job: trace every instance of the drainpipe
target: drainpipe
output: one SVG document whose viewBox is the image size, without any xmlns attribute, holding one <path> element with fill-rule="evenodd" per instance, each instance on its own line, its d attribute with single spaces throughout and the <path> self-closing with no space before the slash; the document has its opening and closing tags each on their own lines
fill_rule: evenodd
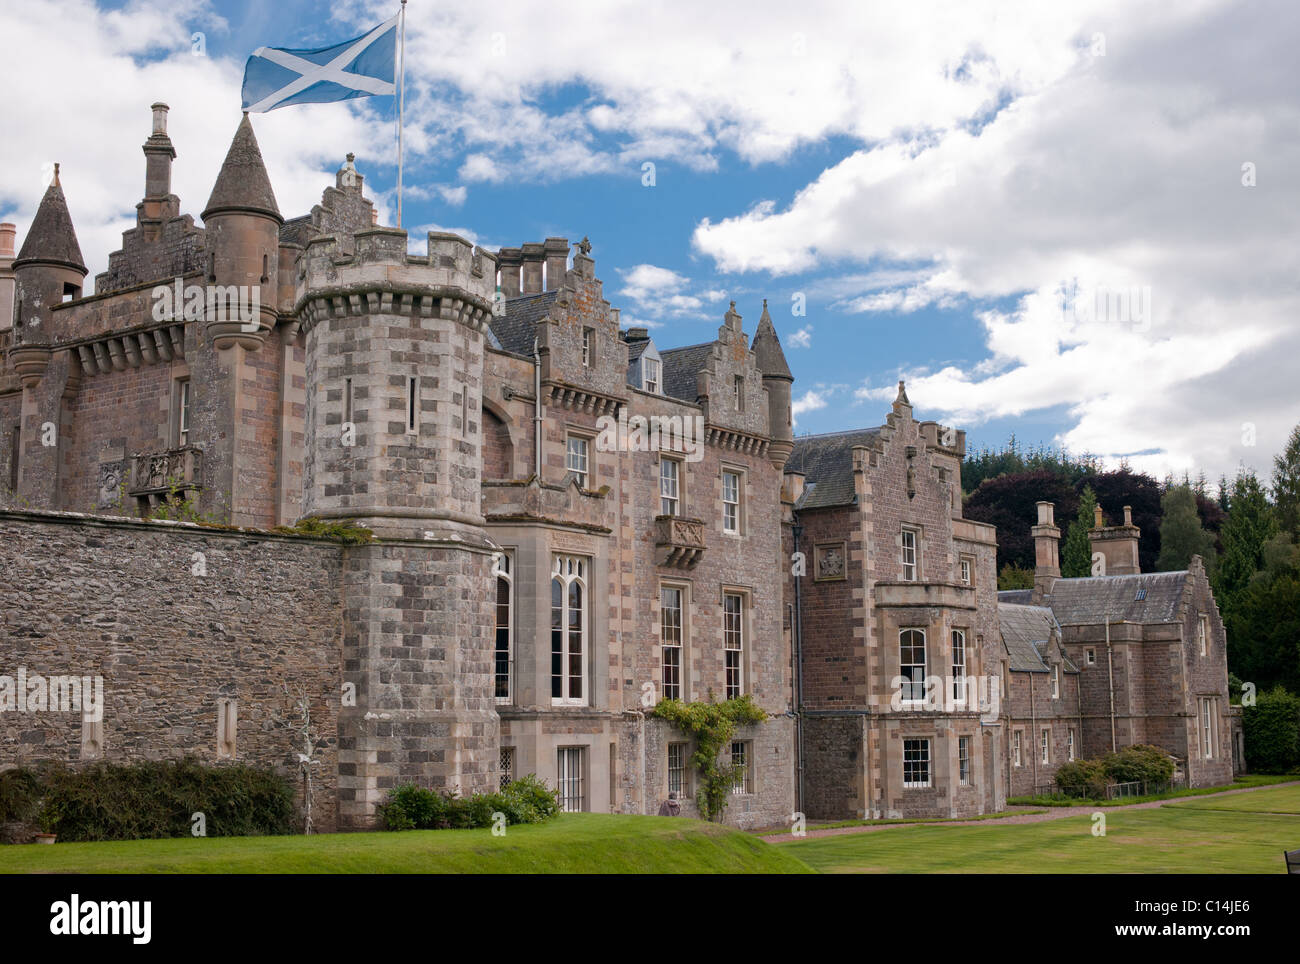
<svg viewBox="0 0 1300 964">
<path fill-rule="evenodd" d="M 534 368 L 535 414 L 534 418 L 535 426 L 535 478 L 540 486 L 542 479 L 542 424 L 541 365 L 538 339 L 535 337 L 533 346 Z"/>
<path fill-rule="evenodd" d="M 804 813 L 803 807 L 805 796 L 804 775 L 804 741 L 802 683 L 802 638 L 801 575 L 795 575 L 795 593 L 794 614 L 792 622 L 792 637 L 794 645 L 794 689 L 796 740 L 796 772 L 797 776 L 796 791 L 796 812 Z M 796 521 L 793 526 L 793 548 L 795 553 L 799 553 L 802 525 Z"/>
<path fill-rule="evenodd" d="M 1110 712 L 1110 718 L 1112 742 L 1112 752 L 1117 752 L 1114 675 L 1113 670 L 1113 655 L 1109 629 L 1109 614 L 1105 618 L 1105 634 L 1108 664 Z"/>
<path fill-rule="evenodd" d="M 1033 681 L 1034 676 L 1033 672 L 1027 673 L 1029 681 L 1030 711 L 1031 729 L 1030 735 L 1034 752 L 1031 757 L 1033 761 L 1033 788 L 1030 795 L 1036 794 L 1038 786 L 1038 766 L 1041 749 L 1039 742 L 1040 735 L 1037 731 L 1036 714 Z"/>
</svg>

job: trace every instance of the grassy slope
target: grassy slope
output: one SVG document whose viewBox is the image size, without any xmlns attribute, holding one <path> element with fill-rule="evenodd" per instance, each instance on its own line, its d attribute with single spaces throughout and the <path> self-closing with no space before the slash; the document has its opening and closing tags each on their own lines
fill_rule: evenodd
<svg viewBox="0 0 1300 964">
<path fill-rule="evenodd" d="M 1094 837 L 1089 815 L 1020 825 L 937 825 L 801 840 L 776 845 L 823 872 L 1154 873 L 1285 873 L 1281 851 L 1300 847 L 1300 787 L 1284 787 L 1235 796 L 1192 801 L 1143 810 L 1106 811 L 1106 837 Z"/>
<path fill-rule="evenodd" d="M 493 837 L 489 830 L 423 831 L 283 837 L 182 839 L 0 847 L 0 873 L 47 872 L 104 873 L 446 873 L 807 873 L 809 869 L 792 855 L 748 834 L 699 821 L 674 818 L 577 814 L 562 816 L 544 825 L 511 827 L 504 837 Z"/>
</svg>

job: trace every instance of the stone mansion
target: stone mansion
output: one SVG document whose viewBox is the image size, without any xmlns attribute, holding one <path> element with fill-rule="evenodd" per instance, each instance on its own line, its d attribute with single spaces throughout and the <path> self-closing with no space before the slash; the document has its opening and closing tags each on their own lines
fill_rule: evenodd
<svg viewBox="0 0 1300 964">
<path fill-rule="evenodd" d="M 453 234 L 429 233 L 425 253 L 411 254 L 406 231 L 380 225 L 351 154 L 309 214 L 284 218 L 245 114 L 197 224 L 174 194 L 167 105 L 154 104 L 137 219 L 90 288 L 73 220 L 77 173 L 57 170 L 15 257 L 15 227 L 0 224 L 0 593 L 0 676 L 103 678 L 102 714 L 0 703 L 0 765 L 192 756 L 269 765 L 295 777 L 299 740 L 282 722 L 293 706 L 310 708 L 318 827 L 370 827 L 389 788 L 411 781 L 473 793 L 534 772 L 559 790 L 566 810 L 654 814 L 672 794 L 695 814 L 691 740 L 647 711 L 662 697 L 701 702 L 749 694 L 768 719 L 739 729 L 724 756 L 736 769 L 727 820 L 742 826 L 780 826 L 792 816 L 963 815 L 1001 810 L 1007 797 L 1047 784 L 1063 761 L 1142 741 L 1167 748 L 1194 786 L 1228 782 L 1240 747 L 1228 697 L 1224 631 L 1199 559 L 1184 573 L 1139 574 L 1134 526 L 1098 524 L 1091 536 L 1110 567 L 1102 578 L 1060 579 L 1051 505 L 1039 506 L 1037 588 L 1022 594 L 997 593 L 995 530 L 961 517 L 962 432 L 916 419 L 903 386 L 880 428 L 795 439 L 790 412 L 793 378 L 765 302 L 751 339 L 733 302 L 711 342 L 658 347 L 645 328 L 623 328 L 598 279 L 590 245 L 556 238 L 488 252 Z M 297 523 L 305 517 L 368 527 L 374 540 L 344 543 Z M 945 697 L 935 707 L 920 696 L 935 676 Z M 664 428 L 647 446 L 644 426 Z"/>
</svg>

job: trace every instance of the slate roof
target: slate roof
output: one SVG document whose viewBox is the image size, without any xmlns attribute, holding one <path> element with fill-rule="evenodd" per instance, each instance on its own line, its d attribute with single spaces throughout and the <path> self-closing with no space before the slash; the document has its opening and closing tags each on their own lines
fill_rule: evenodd
<svg viewBox="0 0 1300 964">
<path fill-rule="evenodd" d="M 664 350 L 660 350 L 663 372 L 663 394 L 687 401 L 693 404 L 697 402 L 697 376 L 699 371 L 704 368 L 708 359 L 712 357 L 714 342 L 708 342 L 699 344 Z"/>
<path fill-rule="evenodd" d="M 1009 654 L 1009 668 L 1014 671 L 1027 672 L 1048 672 L 1048 667 L 1043 658 L 1047 644 L 1057 624 L 1051 610 L 1046 607 L 1000 603 L 998 607 L 1002 638 Z"/>
<path fill-rule="evenodd" d="M 555 301 L 557 289 L 545 292 L 521 296 L 505 300 L 505 315 L 494 315 L 490 322 L 490 329 L 503 350 L 532 358 L 537 323 L 546 317 Z"/>
<path fill-rule="evenodd" d="M 879 428 L 818 435 L 802 436 L 795 439 L 793 452 L 787 463 L 787 470 L 805 473 L 805 491 L 795 509 L 808 509 L 853 504 L 855 500 L 852 453 L 853 446 L 870 444 L 879 434 Z"/>
<path fill-rule="evenodd" d="M 1020 605 L 1032 605 L 1032 589 L 1018 589 L 1016 590 L 1007 590 L 998 592 L 998 599 L 999 603 L 1008 603 Z"/>
<path fill-rule="evenodd" d="M 631 340 L 624 338 L 628 351 L 628 359 L 629 365 L 638 360 L 650 344 L 650 339 L 639 339 Z"/>
<path fill-rule="evenodd" d="M 226 210 L 255 211 L 268 214 L 277 219 L 281 217 L 257 141 L 247 113 L 245 113 L 236 132 L 202 215 L 205 222 L 211 214 Z"/>
<path fill-rule="evenodd" d="M 1146 624 L 1172 622 L 1175 618 L 1189 575 L 1187 571 L 1061 579 L 1055 582 L 1048 603 L 1061 626 L 1101 624 L 1107 620 Z"/>
<path fill-rule="evenodd" d="M 84 273 L 86 268 L 56 169 L 55 176 L 42 198 L 13 267 L 20 267 L 24 261 L 49 261 L 76 267 Z"/>
</svg>

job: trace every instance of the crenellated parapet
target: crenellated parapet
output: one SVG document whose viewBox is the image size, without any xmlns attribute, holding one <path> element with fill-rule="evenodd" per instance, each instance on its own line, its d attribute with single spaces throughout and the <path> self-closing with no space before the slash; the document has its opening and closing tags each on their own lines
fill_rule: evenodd
<svg viewBox="0 0 1300 964">
<path fill-rule="evenodd" d="M 355 233 L 352 253 L 342 252 L 338 239 L 330 235 L 309 240 L 298 263 L 295 309 L 305 334 L 325 318 L 377 314 L 456 321 L 484 334 L 487 328 L 495 291 L 496 262 L 493 255 L 456 234 L 429 232 L 427 256 L 408 255 L 406 231 L 397 228 L 377 227 Z"/>
</svg>

